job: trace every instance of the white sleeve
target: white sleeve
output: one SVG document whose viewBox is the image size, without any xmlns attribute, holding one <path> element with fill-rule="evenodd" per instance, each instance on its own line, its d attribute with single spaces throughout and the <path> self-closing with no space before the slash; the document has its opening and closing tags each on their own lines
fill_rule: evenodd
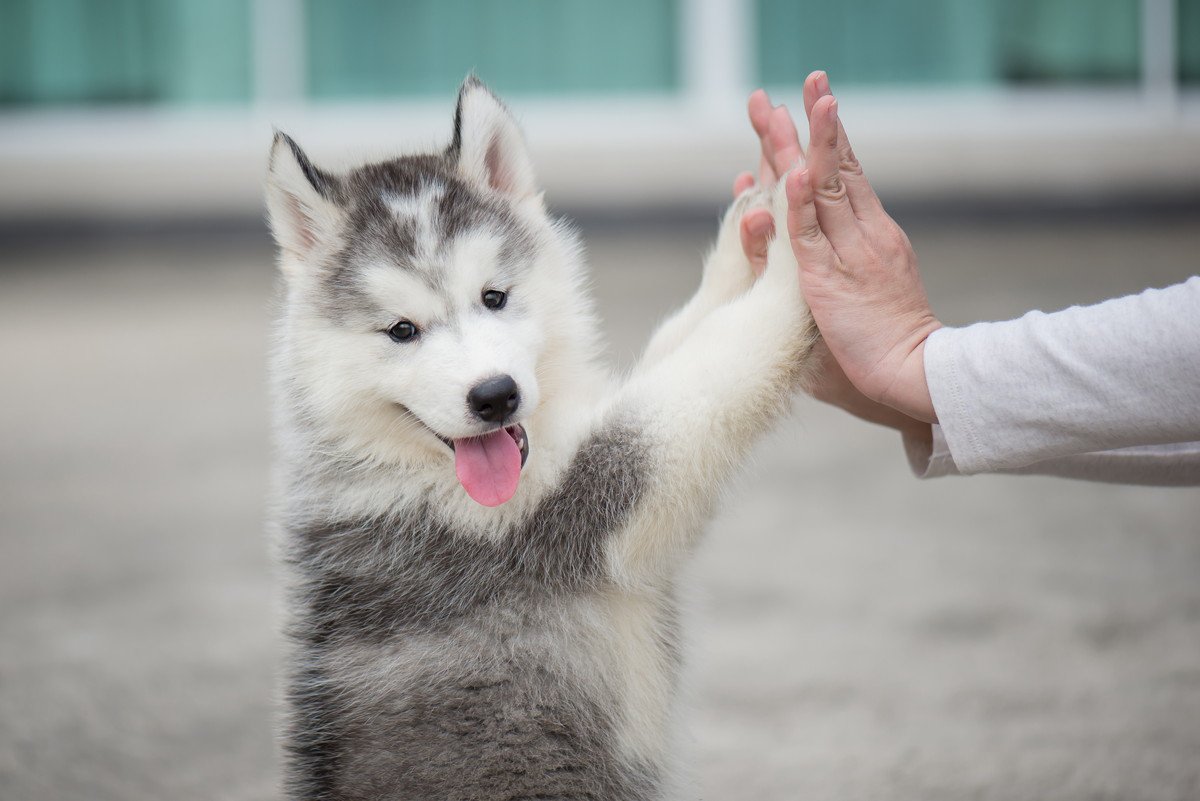
<svg viewBox="0 0 1200 801">
<path fill-rule="evenodd" d="M 1139 446 L 1053 458 L 1021 467 L 995 471 L 1006 474 L 1037 474 L 1113 483 L 1158 486 L 1200 486 L 1200 441 L 1147 446 Z M 911 468 L 918 478 L 930 478 L 960 474 L 940 426 L 932 425 L 932 441 L 924 441 L 905 435 L 904 445 Z"/>
<path fill-rule="evenodd" d="M 1017 320 L 941 329 L 929 337 L 925 347 L 926 377 L 940 425 L 935 433 L 945 445 L 945 458 L 962 474 L 1016 470 L 1051 460 L 1090 454 L 1090 471 L 1102 470 L 1101 461 L 1113 463 L 1161 458 L 1130 446 L 1185 445 L 1159 452 L 1162 458 L 1185 460 L 1200 439 L 1200 276 L 1183 283 L 1086 307 L 1074 307 L 1050 314 L 1032 312 Z M 1100 458 L 1097 453 L 1121 450 L 1123 455 Z"/>
</svg>

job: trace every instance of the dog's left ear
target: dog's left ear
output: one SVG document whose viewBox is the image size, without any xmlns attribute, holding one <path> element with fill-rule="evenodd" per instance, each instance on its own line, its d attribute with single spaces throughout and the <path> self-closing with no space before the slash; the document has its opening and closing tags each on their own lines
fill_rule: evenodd
<svg viewBox="0 0 1200 801">
<path fill-rule="evenodd" d="M 447 153 L 457 160 L 459 172 L 475 185 L 521 200 L 536 196 L 538 192 L 533 167 L 520 129 L 509 111 L 478 78 L 473 75 L 466 79 L 460 89 L 455 116 L 453 138 Z"/>
<path fill-rule="evenodd" d="M 304 264 L 308 263 L 315 252 L 332 241 L 341 224 L 342 214 L 334 198 L 338 179 L 315 166 L 295 141 L 282 132 L 276 132 L 270 156 L 266 194 L 271 229 L 280 248 Z M 290 266 L 284 262 L 285 273 Z"/>
</svg>

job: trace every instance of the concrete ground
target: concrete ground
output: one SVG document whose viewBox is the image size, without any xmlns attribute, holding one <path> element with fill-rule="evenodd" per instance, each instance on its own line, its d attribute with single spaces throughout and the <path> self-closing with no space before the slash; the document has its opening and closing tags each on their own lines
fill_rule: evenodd
<svg viewBox="0 0 1200 801">
<path fill-rule="evenodd" d="M 1200 798 L 1200 491 L 1112 487 L 1041 478 L 985 477 L 920 482 L 910 477 L 897 437 L 802 399 L 792 420 L 759 449 L 694 564 L 689 735 L 702 799 L 1025 799 L 1181 801 Z M 277 772 L 271 733 L 276 617 L 263 527 L 269 452 L 263 372 L 273 257 L 264 234 L 9 242 L 0 250 L 0 798 L 15 801 L 125 801 L 274 798 Z M 902 218 L 923 260 L 933 305 L 948 323 L 1013 316 L 1031 307 L 1050 309 L 1180 280 L 1200 264 L 1200 230 L 1195 214 L 1110 215 L 1049 218 L 918 215 Z M 616 361 L 627 365 L 653 323 L 691 289 L 715 219 L 626 226 L 608 222 L 586 226 L 597 292 Z"/>
</svg>

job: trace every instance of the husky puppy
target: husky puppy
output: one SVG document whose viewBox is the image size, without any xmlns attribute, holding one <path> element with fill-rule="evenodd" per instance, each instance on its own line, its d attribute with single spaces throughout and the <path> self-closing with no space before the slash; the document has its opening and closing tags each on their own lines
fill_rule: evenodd
<svg viewBox="0 0 1200 801">
<path fill-rule="evenodd" d="M 506 108 L 473 77 L 460 90 L 449 147 L 334 174 L 315 166 L 291 138 L 277 133 L 271 153 L 267 196 L 284 281 L 273 360 L 282 505 L 279 525 L 289 581 L 292 658 L 287 684 L 286 785 L 295 799 L 587 799 L 629 801 L 665 798 L 672 773 L 672 727 L 680 654 L 674 582 L 725 482 L 755 441 L 788 407 L 816 338 L 785 238 L 772 243 L 768 268 L 756 279 L 739 246 L 738 223 L 752 197 L 742 196 L 727 215 L 695 296 L 657 331 L 633 374 L 619 381 L 600 367 L 598 334 L 575 233 L 546 213 L 519 129 Z M 784 205 L 778 188 L 770 199 L 782 231 Z"/>
</svg>

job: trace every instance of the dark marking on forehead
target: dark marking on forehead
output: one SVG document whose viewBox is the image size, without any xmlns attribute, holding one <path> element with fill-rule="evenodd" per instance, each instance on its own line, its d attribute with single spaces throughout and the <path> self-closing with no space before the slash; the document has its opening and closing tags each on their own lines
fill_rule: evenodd
<svg viewBox="0 0 1200 801">
<path fill-rule="evenodd" d="M 331 257 L 324 276 L 327 309 L 337 320 L 372 303 L 363 290 L 360 272 L 364 265 L 374 263 L 392 264 L 421 278 L 435 291 L 444 291 L 444 257 L 447 247 L 459 236 L 478 230 L 493 231 L 505 241 L 502 258 L 509 264 L 519 252 L 529 253 L 536 243 L 503 199 L 475 190 L 457 174 L 453 153 L 413 155 L 358 167 L 336 182 L 336 200 L 348 214 L 343 247 Z M 437 247 L 433 254 L 418 254 L 418 227 L 416 221 L 397 214 L 394 203 L 409 198 L 418 198 L 432 187 L 440 188 L 429 217 Z"/>
<path fill-rule="evenodd" d="M 435 186 L 440 189 L 430 215 L 437 241 L 444 244 L 467 232 L 483 229 L 506 233 L 521 227 L 507 203 L 500 198 L 477 191 L 459 177 L 452 164 L 443 157 L 425 155 L 408 157 L 362 167 L 347 176 L 346 183 L 350 191 L 349 210 L 352 247 L 382 246 L 401 266 L 417 267 L 410 262 L 416 232 L 412 222 L 396 214 L 395 201 L 418 197 Z"/>
</svg>

